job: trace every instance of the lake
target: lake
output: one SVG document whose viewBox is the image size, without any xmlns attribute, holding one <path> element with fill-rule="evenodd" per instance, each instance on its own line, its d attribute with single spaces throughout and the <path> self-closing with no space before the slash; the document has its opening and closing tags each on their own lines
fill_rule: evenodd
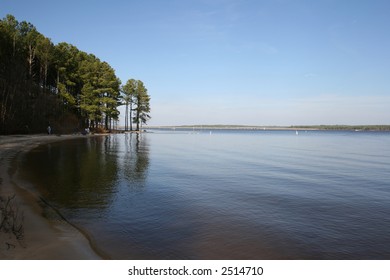
<svg viewBox="0 0 390 280">
<path fill-rule="evenodd" d="M 24 156 L 21 167 L 23 178 L 32 182 L 40 192 L 65 218 L 85 231 L 97 247 L 113 259 L 390 259 L 390 132 L 318 131 L 300 131 L 298 135 L 293 131 L 227 130 L 150 130 L 150 133 L 109 135 L 55 143 L 38 147 Z"/>
</svg>

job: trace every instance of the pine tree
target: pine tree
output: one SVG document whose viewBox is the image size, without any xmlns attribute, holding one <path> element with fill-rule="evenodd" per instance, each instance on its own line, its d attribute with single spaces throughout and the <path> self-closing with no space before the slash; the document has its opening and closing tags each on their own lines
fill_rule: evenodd
<svg viewBox="0 0 390 280">
<path fill-rule="evenodd" d="M 125 131 L 129 130 L 128 129 L 129 123 L 130 121 L 130 131 L 132 131 L 132 125 L 133 105 L 135 101 L 136 92 L 137 86 L 137 81 L 133 79 L 129 79 L 126 84 L 122 87 L 123 96 L 122 98 L 124 102 L 126 107 L 125 118 Z M 129 109 L 130 106 L 130 111 Z"/>
<path fill-rule="evenodd" d="M 136 89 L 135 94 L 135 104 L 137 107 L 135 108 L 135 112 L 134 121 L 136 124 L 136 130 L 140 132 L 140 126 L 142 126 L 142 124 L 146 124 L 146 123 L 150 118 L 150 97 L 147 92 L 147 90 L 142 81 L 138 80 Z"/>
</svg>

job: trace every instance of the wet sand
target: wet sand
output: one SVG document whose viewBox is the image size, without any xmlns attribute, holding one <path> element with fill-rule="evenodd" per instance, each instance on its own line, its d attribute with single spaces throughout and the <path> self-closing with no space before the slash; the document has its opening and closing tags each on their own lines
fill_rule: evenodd
<svg viewBox="0 0 390 280">
<path fill-rule="evenodd" d="M 49 260 L 58 259 L 63 260 L 70 259 L 74 260 L 89 259 L 103 259 L 102 254 L 98 254 L 90 241 L 83 233 L 60 217 L 54 209 L 44 203 L 39 194 L 30 183 L 19 180 L 17 174 L 18 157 L 22 154 L 41 144 L 49 143 L 71 139 L 87 137 L 95 137 L 93 136 L 71 135 L 62 136 L 46 135 L 24 135 L 22 136 L 0 136 L 0 195 L 3 200 L 15 196 L 11 201 L 13 209 L 18 212 L 17 219 L 17 224 L 23 224 L 23 237 L 18 239 L 12 232 L 6 233 L 0 229 L 0 259 L 7 259 L 12 260 L 27 259 Z"/>
</svg>

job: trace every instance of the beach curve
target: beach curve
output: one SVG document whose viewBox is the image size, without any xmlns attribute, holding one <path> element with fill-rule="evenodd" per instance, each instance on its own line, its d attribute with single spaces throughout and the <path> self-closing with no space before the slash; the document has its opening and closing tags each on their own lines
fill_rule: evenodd
<svg viewBox="0 0 390 280">
<path fill-rule="evenodd" d="M 18 217 L 23 227 L 23 234 L 22 239 L 11 232 L 6 233 L 3 231 L 0 232 L 0 259 L 17 260 L 29 259 L 42 260 L 80 260 L 84 259 L 91 260 L 108 258 L 103 253 L 98 251 L 89 237 L 82 230 L 65 220 L 58 212 L 42 199 L 40 195 L 32 185 L 28 182 L 22 181 L 18 178 L 17 173 L 18 157 L 36 147 L 42 144 L 94 136 L 72 135 L 57 136 L 49 135 L 15 135 L 11 136 L 0 136 L 0 195 L 4 201 L 11 199 L 14 209 L 17 209 Z"/>
</svg>

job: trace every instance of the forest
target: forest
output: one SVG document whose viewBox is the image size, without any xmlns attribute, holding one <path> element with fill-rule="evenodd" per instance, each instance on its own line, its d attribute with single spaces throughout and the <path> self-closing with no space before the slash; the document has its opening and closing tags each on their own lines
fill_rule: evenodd
<svg viewBox="0 0 390 280">
<path fill-rule="evenodd" d="M 114 129 L 119 116 L 118 106 L 126 105 L 126 131 L 135 122 L 137 130 L 150 119 L 150 97 L 145 86 L 142 81 L 131 79 L 123 86 L 112 67 L 106 62 L 101 60 L 93 54 L 89 54 L 66 42 L 56 44 L 39 32 L 34 25 L 25 21 L 19 22 L 12 14 L 0 20 L 0 134 L 12 134 L 43 133 L 49 125 L 55 134 L 83 132 L 87 128 L 93 131 L 109 131 Z"/>
</svg>

